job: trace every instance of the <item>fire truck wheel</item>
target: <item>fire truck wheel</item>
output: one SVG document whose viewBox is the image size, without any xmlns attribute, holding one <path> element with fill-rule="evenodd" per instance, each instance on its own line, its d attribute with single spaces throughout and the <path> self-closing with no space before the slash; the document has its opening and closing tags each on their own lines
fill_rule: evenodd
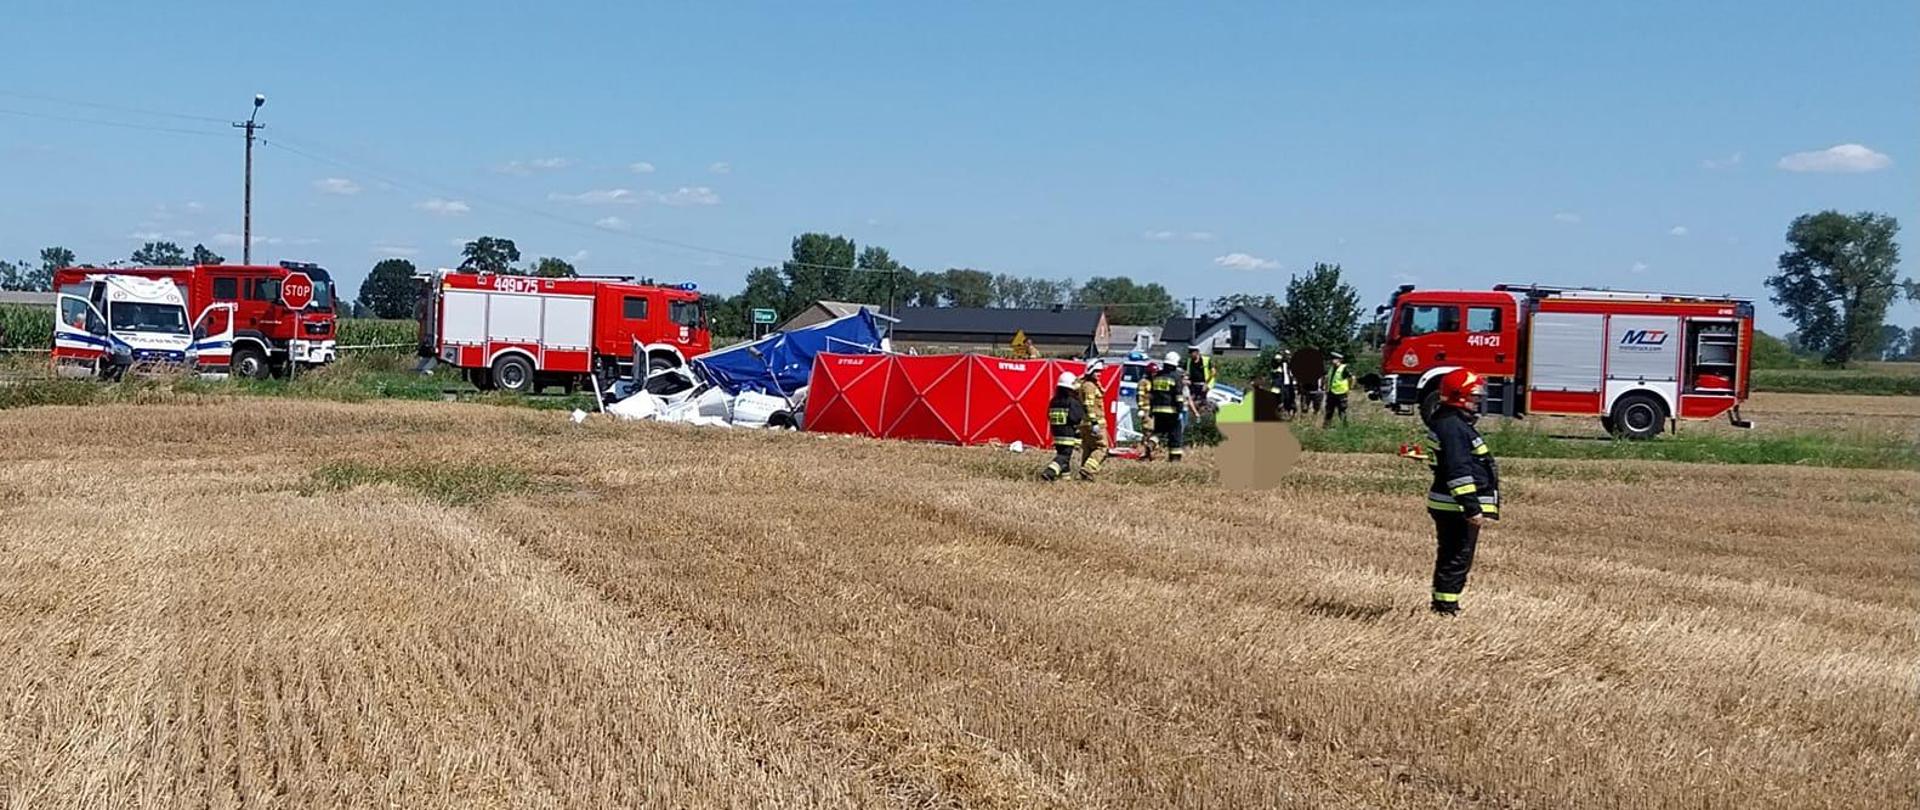
<svg viewBox="0 0 1920 810">
<path fill-rule="evenodd" d="M 259 348 L 251 346 L 242 346 L 235 349 L 231 356 L 231 371 L 235 376 L 257 380 L 266 378 L 271 372 L 271 366 L 266 356 Z"/>
<path fill-rule="evenodd" d="M 1661 433 L 1667 416 L 1665 407 L 1659 398 L 1651 394 L 1634 393 L 1622 396 L 1616 401 L 1610 416 L 1611 428 L 1615 435 L 1625 438 L 1637 440 L 1651 439 Z"/>
<path fill-rule="evenodd" d="M 481 391 L 490 391 L 494 389 L 494 384 L 491 369 L 472 369 L 467 372 L 468 381 Z"/>
<path fill-rule="evenodd" d="M 513 393 L 523 394 L 532 393 L 534 386 L 534 373 L 531 364 L 524 357 L 517 355 L 507 355 L 498 359 L 493 366 L 492 373 L 494 383 L 501 390 Z"/>
</svg>

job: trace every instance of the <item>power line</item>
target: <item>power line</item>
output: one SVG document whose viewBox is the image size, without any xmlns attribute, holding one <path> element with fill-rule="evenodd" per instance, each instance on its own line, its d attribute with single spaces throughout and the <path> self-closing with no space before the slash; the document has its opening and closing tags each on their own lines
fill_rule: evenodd
<svg viewBox="0 0 1920 810">
<path fill-rule="evenodd" d="M 203 130 L 196 130 L 134 123 L 85 118 L 4 108 L 0 108 L 0 114 L 64 122 L 129 129 L 200 136 L 223 137 L 225 133 Z"/>
<path fill-rule="evenodd" d="M 48 103 L 82 107 L 151 116 L 217 123 L 224 123 L 225 119 L 213 117 L 152 110 L 98 102 L 71 100 L 50 96 L 6 90 L 0 90 L 0 95 Z"/>
</svg>

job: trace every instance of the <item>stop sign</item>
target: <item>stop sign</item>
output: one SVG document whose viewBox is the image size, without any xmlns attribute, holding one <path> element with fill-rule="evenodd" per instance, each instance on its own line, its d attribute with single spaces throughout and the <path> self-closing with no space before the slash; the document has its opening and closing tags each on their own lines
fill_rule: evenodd
<svg viewBox="0 0 1920 810">
<path fill-rule="evenodd" d="M 282 298 L 283 303 L 288 307 L 295 310 L 301 310 L 307 307 L 312 301 L 314 289 L 312 280 L 303 272 L 292 272 L 284 279 L 281 286 Z"/>
</svg>

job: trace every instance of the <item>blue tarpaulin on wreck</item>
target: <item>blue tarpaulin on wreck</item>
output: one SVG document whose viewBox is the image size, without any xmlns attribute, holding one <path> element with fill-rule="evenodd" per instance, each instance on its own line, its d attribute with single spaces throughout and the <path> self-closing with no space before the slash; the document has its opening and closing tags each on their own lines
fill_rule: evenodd
<svg viewBox="0 0 1920 810">
<path fill-rule="evenodd" d="M 694 358 L 690 363 L 700 376 L 732 395 L 749 391 L 786 396 L 807 385 L 815 355 L 824 352 L 851 354 L 879 353 L 881 342 L 874 314 L 863 306 L 857 313 L 807 327 L 771 334 L 758 340 L 717 350 Z"/>
</svg>

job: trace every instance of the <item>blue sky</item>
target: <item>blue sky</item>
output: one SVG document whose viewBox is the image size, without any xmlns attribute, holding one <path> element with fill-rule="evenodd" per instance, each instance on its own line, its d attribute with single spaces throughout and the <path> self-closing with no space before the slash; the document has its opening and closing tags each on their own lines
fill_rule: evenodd
<svg viewBox="0 0 1920 810">
<path fill-rule="evenodd" d="M 228 125 L 263 91 L 266 144 L 255 151 L 255 260 L 318 260 L 353 288 L 385 254 L 439 267 L 457 262 L 457 242 L 485 233 L 515 238 L 526 254 L 568 257 L 585 270 L 636 273 L 732 292 L 749 266 L 782 257 L 793 234 L 817 229 L 884 246 L 917 270 L 953 266 L 1069 278 L 1122 274 L 1165 284 L 1179 297 L 1282 291 L 1289 273 L 1322 261 L 1341 261 L 1371 302 L 1399 283 L 1475 288 L 1506 280 L 1724 292 L 1760 297 L 1792 216 L 1825 208 L 1885 211 L 1919 228 L 1920 3 L 1456 4 L 648 4 L 153 3 L 104 12 L 79 3 L 14 0 L 0 66 L 0 257 L 29 257 L 46 244 L 65 244 L 90 261 L 123 257 L 148 235 L 240 255 L 241 141 Z M 1920 308 L 1897 303 L 1895 321 L 1920 323 Z M 1785 329 L 1770 304 L 1762 304 L 1763 328 Z"/>
</svg>

